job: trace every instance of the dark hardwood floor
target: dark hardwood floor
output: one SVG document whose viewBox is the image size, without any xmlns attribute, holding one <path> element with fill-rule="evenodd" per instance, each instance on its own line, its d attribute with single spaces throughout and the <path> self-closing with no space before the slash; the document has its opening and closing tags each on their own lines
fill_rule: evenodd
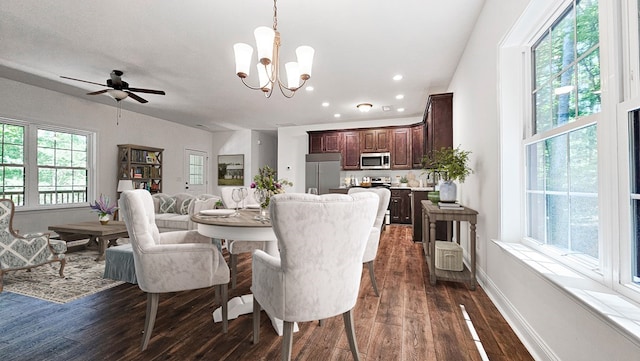
<svg viewBox="0 0 640 361">
<path fill-rule="evenodd" d="M 91 296 L 61 305 L 6 292 L 0 293 L 0 360 L 280 360 L 281 338 L 277 336 L 266 316 L 261 317 L 261 337 L 258 345 L 252 345 L 252 315 L 244 315 L 229 322 L 229 333 L 221 334 L 221 323 L 213 323 L 211 314 L 214 309 L 213 290 L 198 290 L 161 295 L 156 323 L 148 349 L 140 353 L 141 332 L 145 319 L 146 296 L 136 285 L 124 284 Z M 363 360 L 482 360 L 462 313 L 462 304 L 468 313 L 489 360 L 533 360 L 529 354 L 481 288 L 470 292 L 464 284 L 440 282 L 434 287 L 429 285 L 422 246 L 411 241 L 411 227 L 391 225 L 383 234 L 375 266 L 381 294 L 379 298 L 374 295 L 367 272 L 363 271 L 360 296 L 354 312 L 357 342 Z M 295 333 L 292 360 L 352 360 L 344 330 L 342 317 L 333 317 L 320 326 L 315 322 L 300 323 L 300 332 Z M 249 293 L 251 278 L 251 255 L 240 255 L 238 288 L 229 292 L 231 297 Z"/>
</svg>

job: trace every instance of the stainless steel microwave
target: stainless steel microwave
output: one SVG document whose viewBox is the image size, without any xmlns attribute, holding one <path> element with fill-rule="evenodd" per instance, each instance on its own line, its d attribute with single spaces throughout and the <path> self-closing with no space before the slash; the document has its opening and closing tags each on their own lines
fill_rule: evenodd
<svg viewBox="0 0 640 361">
<path fill-rule="evenodd" d="M 361 153 L 360 160 L 360 169 L 390 169 L 390 154 L 388 151 L 383 153 Z"/>
</svg>

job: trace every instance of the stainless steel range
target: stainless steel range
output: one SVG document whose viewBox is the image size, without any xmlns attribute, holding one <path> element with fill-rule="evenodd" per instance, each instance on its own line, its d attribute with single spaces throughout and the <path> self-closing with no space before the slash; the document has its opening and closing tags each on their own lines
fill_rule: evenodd
<svg viewBox="0 0 640 361">
<path fill-rule="evenodd" d="M 374 187 L 385 187 L 390 188 L 391 184 L 391 178 L 389 177 L 370 177 L 371 179 L 371 186 Z"/>
</svg>

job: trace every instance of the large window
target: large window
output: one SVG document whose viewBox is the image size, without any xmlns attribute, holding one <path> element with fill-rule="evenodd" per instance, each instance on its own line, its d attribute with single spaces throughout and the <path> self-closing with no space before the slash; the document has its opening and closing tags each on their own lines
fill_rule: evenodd
<svg viewBox="0 0 640 361">
<path fill-rule="evenodd" d="M 527 176 L 526 216 L 527 236 L 540 243 L 551 246 L 561 253 L 574 255 L 591 264 L 598 264 L 600 255 L 599 234 L 597 133 L 598 115 L 601 107 L 598 8 L 598 0 L 574 0 L 571 5 L 539 38 L 532 48 L 533 78 L 532 100 L 533 120 L 530 133 L 525 141 Z"/>
<path fill-rule="evenodd" d="M 92 137 L 90 133 L 75 130 L 55 128 L 4 119 L 0 119 L 2 158 L 0 178 L 1 185 L 0 196 L 12 199 L 17 206 L 33 207 L 62 205 L 83 204 L 87 202 L 88 197 L 90 173 L 88 162 Z"/>
</svg>

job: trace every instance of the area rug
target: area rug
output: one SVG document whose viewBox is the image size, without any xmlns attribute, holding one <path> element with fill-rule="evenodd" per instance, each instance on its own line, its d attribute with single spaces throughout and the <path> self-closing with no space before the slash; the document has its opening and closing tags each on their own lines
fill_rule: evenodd
<svg viewBox="0 0 640 361">
<path fill-rule="evenodd" d="M 59 263 L 49 264 L 33 268 L 30 273 L 24 270 L 10 272 L 4 276 L 4 292 L 10 292 L 62 304 L 114 287 L 123 283 L 123 282 L 103 278 L 105 261 L 95 261 L 97 250 L 92 249 L 73 252 L 65 254 L 67 260 L 64 270 L 64 279 L 59 276 Z"/>
</svg>

